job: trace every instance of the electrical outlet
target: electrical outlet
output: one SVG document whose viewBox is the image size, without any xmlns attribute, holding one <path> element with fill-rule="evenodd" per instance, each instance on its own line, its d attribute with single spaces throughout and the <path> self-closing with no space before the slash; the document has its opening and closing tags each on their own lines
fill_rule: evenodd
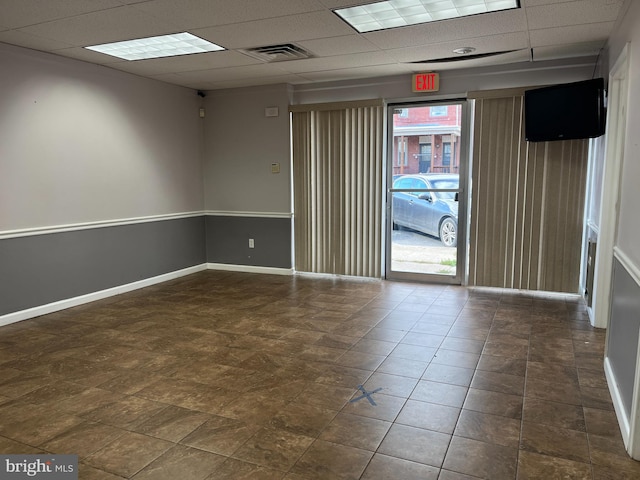
<svg viewBox="0 0 640 480">
<path fill-rule="evenodd" d="M 253 248 L 255 247 L 254 240 L 255 239 L 251 238 L 249 240 L 249 248 Z"/>
</svg>

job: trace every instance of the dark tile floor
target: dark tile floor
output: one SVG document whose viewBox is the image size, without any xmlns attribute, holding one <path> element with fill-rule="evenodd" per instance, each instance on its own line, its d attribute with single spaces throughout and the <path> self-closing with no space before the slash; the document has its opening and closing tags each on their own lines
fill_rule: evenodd
<svg viewBox="0 0 640 480">
<path fill-rule="evenodd" d="M 640 479 L 640 464 L 629 459 L 624 450 L 602 369 L 604 332 L 590 328 L 583 304 L 577 298 L 418 284 L 260 275 L 209 271 L 138 291 L 0 328 L 0 453 L 63 453 L 80 455 L 80 479 L 103 480 L 124 478 L 161 480 L 266 479 L 492 479 Z M 360 399 L 359 385 L 371 394 Z"/>
</svg>

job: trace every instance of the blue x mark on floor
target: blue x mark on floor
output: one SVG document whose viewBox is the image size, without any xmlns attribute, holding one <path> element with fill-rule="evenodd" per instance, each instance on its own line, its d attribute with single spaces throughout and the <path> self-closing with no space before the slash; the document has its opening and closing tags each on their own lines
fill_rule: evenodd
<svg viewBox="0 0 640 480">
<path fill-rule="evenodd" d="M 377 405 L 371 396 L 374 393 L 376 393 L 383 389 L 380 387 L 376 389 L 369 392 L 364 389 L 363 385 L 358 385 L 357 388 L 364 394 L 360 396 L 351 400 L 350 399 L 350 403 L 353 403 L 360 400 L 364 398 L 368 398 L 367 399 L 371 405 L 375 406 Z"/>
</svg>

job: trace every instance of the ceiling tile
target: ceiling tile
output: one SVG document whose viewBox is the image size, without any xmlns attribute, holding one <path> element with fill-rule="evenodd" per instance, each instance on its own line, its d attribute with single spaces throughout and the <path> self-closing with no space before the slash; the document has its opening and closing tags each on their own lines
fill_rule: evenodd
<svg viewBox="0 0 640 480">
<path fill-rule="evenodd" d="M 214 82 L 234 80 L 240 80 L 244 78 L 256 78 L 287 75 L 290 74 L 270 64 L 259 64 L 253 65 L 203 70 L 185 72 L 176 74 L 188 81 L 203 81 Z"/>
<path fill-rule="evenodd" d="M 151 1 L 149 0 L 117 0 L 124 5 L 131 5 L 141 3 L 145 3 Z"/>
<path fill-rule="evenodd" d="M 98 1 L 76 0 L 58 0 L 54 1 L 30 0 L 2 0 L 0 3 L 0 13 L 1 23 L 10 28 L 17 28 L 63 18 L 121 6 L 121 3 L 117 0 L 104 0 Z"/>
<path fill-rule="evenodd" d="M 539 61 L 586 56 L 594 56 L 598 55 L 602 47 L 602 42 L 589 42 L 587 43 L 572 44 L 557 46 L 537 47 L 533 49 L 533 57 L 535 61 Z"/>
<path fill-rule="evenodd" d="M 297 0 L 293 2 L 289 0 L 235 0 L 231 2 L 204 0 L 182 0 L 178 2 L 174 0 L 155 0 L 137 4 L 135 8 L 162 19 L 174 22 L 178 21 L 187 29 L 233 24 L 276 17 L 323 10 L 325 8 L 315 0 Z"/>
<path fill-rule="evenodd" d="M 322 57 L 335 55 L 336 53 L 343 54 L 360 53 L 364 52 L 379 51 L 379 47 L 373 44 L 363 37 L 354 33 L 353 35 L 340 36 L 327 38 L 299 41 L 297 43 L 304 48 L 316 55 Z"/>
<path fill-rule="evenodd" d="M 373 52 L 315 58 L 293 61 L 281 62 L 279 66 L 284 70 L 294 73 L 300 73 L 313 72 L 325 70 L 333 70 L 345 68 L 378 65 L 396 64 L 396 61 L 384 52 Z"/>
<path fill-rule="evenodd" d="M 334 9 L 353 6 L 366 4 L 373 3 L 377 0 L 364 1 L 366 0 L 319 0 L 319 2 L 328 8 L 333 10 Z"/>
<path fill-rule="evenodd" d="M 471 38 L 526 30 L 526 18 L 522 9 L 518 9 L 455 19 L 380 31 L 364 34 L 365 38 L 382 48 L 389 49 L 432 44 L 459 39 Z"/>
<path fill-rule="evenodd" d="M 54 54 L 101 65 L 107 65 L 117 63 L 125 63 L 126 61 L 119 58 L 107 55 L 80 47 L 74 47 L 70 48 L 66 48 L 53 51 Z"/>
<path fill-rule="evenodd" d="M 27 27 L 21 30 L 32 34 L 51 38 L 77 46 L 84 46 L 171 33 L 176 33 L 174 26 L 143 13 L 131 7 L 122 6 L 117 8 L 72 17 L 65 19 Z"/>
<path fill-rule="evenodd" d="M 411 62 L 432 59 L 446 58 L 456 56 L 453 50 L 464 46 L 472 47 L 476 49 L 472 54 L 480 54 L 506 50 L 529 49 L 529 44 L 528 35 L 524 32 L 514 32 L 505 34 L 495 35 L 466 39 L 462 42 L 458 40 L 428 45 L 430 46 L 407 47 L 399 49 L 386 50 L 386 53 L 393 57 L 397 62 Z"/>
<path fill-rule="evenodd" d="M 70 47 L 70 45 L 65 43 L 33 35 L 17 30 L 6 31 L 0 32 L 0 42 L 16 45 L 42 51 L 51 51 Z"/>
<path fill-rule="evenodd" d="M 287 82 L 296 84 L 320 81 L 343 80 L 391 75 L 429 69 L 466 71 L 470 68 L 490 69 L 494 65 L 510 62 L 524 65 L 533 46 L 536 59 L 553 59 L 567 63 L 570 57 L 581 59 L 595 54 L 608 38 L 624 0 L 522 0 L 520 9 L 379 31 L 360 35 L 334 13 L 333 9 L 362 4 L 369 0 L 19 0 L 0 0 L 0 41 L 111 67 L 190 88 L 223 88 Z M 187 30 L 229 49 L 223 52 L 128 62 L 81 48 L 88 45 L 179 32 Z M 306 60 L 264 63 L 233 50 L 281 43 L 296 43 L 317 57 Z M 460 62 L 411 64 L 410 62 L 452 56 L 452 49 L 470 45 L 479 53 L 515 49 L 522 50 L 510 54 Z"/>
<path fill-rule="evenodd" d="M 434 70 L 453 70 L 473 68 L 513 63 L 526 62 L 530 61 L 530 49 L 522 49 L 511 52 L 489 57 L 470 59 L 462 61 L 458 61 L 442 63 L 419 63 L 409 64 L 415 72 Z"/>
<path fill-rule="evenodd" d="M 603 0 L 581 0 L 579 1 L 565 2 L 556 4 L 536 7 L 531 7 L 526 9 L 527 13 L 528 25 L 530 29 L 538 29 L 580 24 L 588 24 L 611 21 L 615 21 L 620 9 L 620 3 Z"/>
<path fill-rule="evenodd" d="M 211 83 L 209 88 L 212 89 L 233 88 L 254 86 L 282 84 L 296 84 L 309 83 L 309 80 L 303 78 L 295 75 L 287 75 L 283 76 L 275 76 L 262 79 L 258 78 L 250 78 L 237 80 L 216 82 Z"/>
<path fill-rule="evenodd" d="M 353 34 L 353 30 L 332 13 L 327 11 L 316 12 L 275 18 L 230 25 L 193 30 L 191 33 L 230 49 L 254 47 L 275 44 L 285 43 L 336 36 L 340 36 Z"/>
<path fill-rule="evenodd" d="M 530 31 L 531 46 L 535 47 L 562 44 L 573 44 L 599 40 L 604 44 L 615 22 L 605 22 L 592 24 L 560 27 L 535 30 Z"/>
<path fill-rule="evenodd" d="M 412 73 L 412 69 L 404 65 L 397 64 L 393 65 L 381 65 L 377 66 L 361 67 L 313 72 L 306 73 L 302 75 L 306 79 L 314 81 L 335 81 L 356 79 L 361 78 L 387 76 L 391 75 L 408 74 Z"/>
<path fill-rule="evenodd" d="M 526 8 L 528 7 L 544 5 L 550 5 L 562 3 L 569 3 L 576 0 L 520 0 L 521 6 Z"/>
<path fill-rule="evenodd" d="M 118 69 L 145 76 L 154 76 L 169 73 L 179 73 L 200 70 L 209 70 L 213 69 L 256 64 L 260 64 L 260 61 L 237 52 L 231 51 L 218 51 L 216 52 L 204 53 L 193 55 L 187 55 L 126 62 L 118 67 Z"/>
</svg>

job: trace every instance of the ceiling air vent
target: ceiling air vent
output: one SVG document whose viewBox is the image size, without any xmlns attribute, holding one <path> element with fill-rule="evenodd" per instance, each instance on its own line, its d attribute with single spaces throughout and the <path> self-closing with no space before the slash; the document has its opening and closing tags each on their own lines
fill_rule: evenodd
<svg viewBox="0 0 640 480">
<path fill-rule="evenodd" d="M 281 44 L 279 45 L 272 45 L 240 50 L 243 53 L 264 62 L 277 62 L 313 58 L 313 54 L 294 44 Z"/>
</svg>

